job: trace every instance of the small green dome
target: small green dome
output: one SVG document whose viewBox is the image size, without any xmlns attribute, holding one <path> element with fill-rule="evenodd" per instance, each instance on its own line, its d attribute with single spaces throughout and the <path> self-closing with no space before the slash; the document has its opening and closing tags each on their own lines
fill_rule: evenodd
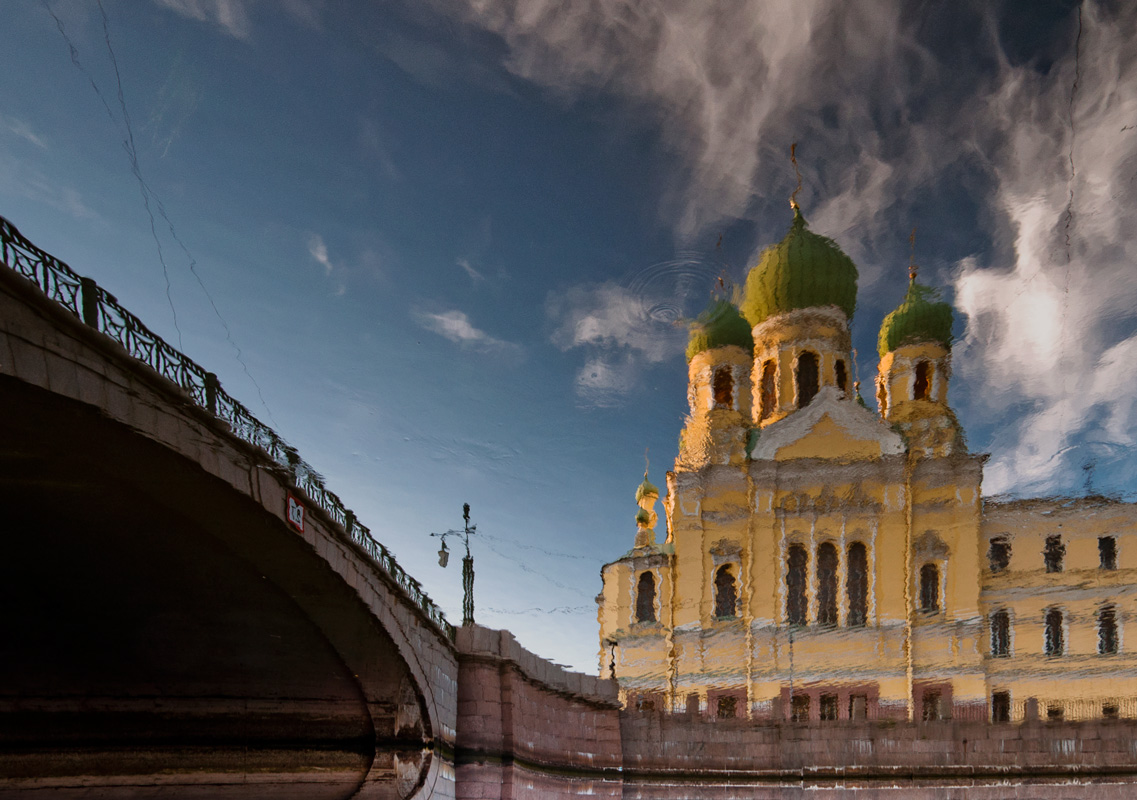
<svg viewBox="0 0 1137 800">
<path fill-rule="evenodd" d="M 741 312 L 751 325 L 755 326 L 774 315 L 796 309 L 832 306 L 838 306 L 850 321 L 853 316 L 856 302 L 858 272 L 854 263 L 832 239 L 811 232 L 799 210 L 795 208 L 794 222 L 781 242 L 766 249 L 762 254 L 758 264 L 752 268 L 747 278 Z"/>
<path fill-rule="evenodd" d="M 725 299 L 716 299 L 703 311 L 691 325 L 689 342 L 686 353 L 688 362 L 700 352 L 723 346 L 734 345 L 751 352 L 753 348 L 753 341 L 750 325 L 731 302 Z"/>
<path fill-rule="evenodd" d="M 887 316 L 882 323 L 878 340 L 878 352 L 882 356 L 904 344 L 919 342 L 934 342 L 950 349 L 952 338 L 953 313 L 950 303 L 939 301 L 938 290 L 921 285 L 912 280 L 909 285 L 908 291 L 901 305 Z"/>
<path fill-rule="evenodd" d="M 635 521 L 639 524 L 647 526 L 650 523 L 651 519 L 649 512 L 643 509 L 640 509 L 635 516 Z"/>
<path fill-rule="evenodd" d="M 635 496 L 636 502 L 639 502 L 646 497 L 651 496 L 658 498 L 659 494 L 659 489 L 649 482 L 646 477 L 637 489 Z"/>
</svg>

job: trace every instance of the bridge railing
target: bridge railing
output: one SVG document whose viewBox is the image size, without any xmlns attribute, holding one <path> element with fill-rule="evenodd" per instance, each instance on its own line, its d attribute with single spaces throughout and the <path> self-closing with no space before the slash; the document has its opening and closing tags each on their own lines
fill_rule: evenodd
<svg viewBox="0 0 1137 800">
<path fill-rule="evenodd" d="M 226 423 L 234 435 L 265 452 L 272 461 L 287 472 L 295 486 L 347 532 L 351 539 L 368 554 L 376 566 L 391 578 L 448 638 L 454 640 L 454 628 L 418 582 L 401 567 L 385 546 L 372 537 L 371 533 L 325 484 L 323 478 L 277 433 L 257 419 L 245 406 L 222 389 L 216 376 L 164 341 L 93 280 L 79 275 L 65 263 L 37 247 L 23 236 L 7 219 L 0 217 L 0 252 L 3 263 L 39 287 L 42 292 L 88 325 L 115 340 L 132 356 L 183 389 L 195 404 Z"/>
</svg>

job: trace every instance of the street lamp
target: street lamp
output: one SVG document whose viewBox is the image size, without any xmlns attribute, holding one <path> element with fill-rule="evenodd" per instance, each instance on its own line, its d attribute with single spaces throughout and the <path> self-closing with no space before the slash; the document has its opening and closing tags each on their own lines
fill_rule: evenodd
<svg viewBox="0 0 1137 800">
<path fill-rule="evenodd" d="M 473 559 L 469 547 L 469 535 L 476 533 L 476 525 L 470 524 L 470 504 L 464 503 L 463 508 L 464 529 L 460 530 L 451 530 L 441 533 L 433 533 L 429 535 L 440 537 L 442 544 L 439 553 L 439 565 L 444 568 L 448 565 L 449 553 L 446 543 L 446 536 L 462 536 L 465 547 L 465 555 L 462 563 L 463 595 L 463 626 L 474 625 L 473 587 L 474 577 Z"/>
</svg>

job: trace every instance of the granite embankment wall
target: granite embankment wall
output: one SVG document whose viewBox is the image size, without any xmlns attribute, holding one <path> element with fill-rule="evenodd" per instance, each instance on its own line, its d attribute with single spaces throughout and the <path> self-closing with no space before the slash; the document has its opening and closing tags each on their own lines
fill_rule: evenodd
<svg viewBox="0 0 1137 800">
<path fill-rule="evenodd" d="M 457 629 L 459 660 L 456 778 L 457 798 L 565 798 L 585 795 L 621 797 L 621 742 L 620 715 L 616 683 L 565 670 L 523 649 L 509 632 L 473 626 Z"/>
<path fill-rule="evenodd" d="M 882 799 L 1057 800 L 1137 797 L 1137 720 L 993 725 L 977 722 L 756 723 L 744 720 L 713 720 L 700 715 L 624 712 L 618 706 L 615 682 L 564 671 L 521 648 L 510 633 L 474 626 L 458 633 L 459 666 L 456 780 L 457 798 L 563 798 L 583 796 L 663 799 L 738 798 Z"/>
</svg>

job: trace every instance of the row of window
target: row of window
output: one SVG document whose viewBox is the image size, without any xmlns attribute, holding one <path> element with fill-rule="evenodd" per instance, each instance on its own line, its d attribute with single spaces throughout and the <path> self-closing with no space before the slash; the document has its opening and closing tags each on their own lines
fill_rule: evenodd
<svg viewBox="0 0 1137 800">
<path fill-rule="evenodd" d="M 734 617 L 737 612 L 737 583 L 730 564 L 720 567 L 716 572 L 714 582 L 714 616 L 722 618 Z M 656 621 L 655 603 L 656 583 L 654 574 L 648 570 L 640 574 L 637 584 L 635 616 L 636 621 L 642 623 L 651 623 Z"/>
<path fill-rule="evenodd" d="M 930 361 L 920 360 L 915 364 L 912 394 L 912 400 L 929 400 L 931 395 L 931 388 L 934 366 Z M 883 376 L 878 383 L 877 399 L 881 414 L 887 416 L 888 406 L 888 395 Z"/>
<path fill-rule="evenodd" d="M 794 375 L 796 395 L 795 399 L 797 408 L 803 408 L 811 402 L 820 389 L 820 363 L 818 354 L 809 351 L 802 351 L 795 360 Z M 777 408 L 776 362 L 771 359 L 763 362 L 760 374 L 759 413 L 759 421 L 764 420 L 773 415 Z M 834 366 L 836 387 L 842 392 L 848 392 L 848 372 L 844 360 L 838 359 Z"/>
<path fill-rule="evenodd" d="M 1011 693 L 1004 690 L 992 692 L 990 705 L 992 722 L 1011 722 Z M 1061 703 L 1048 703 L 1045 713 L 1048 722 L 1062 722 L 1065 717 L 1065 706 Z M 1120 708 L 1116 702 L 1106 701 L 1101 704 L 1101 718 L 1109 720 L 1115 720 L 1120 718 Z"/>
<path fill-rule="evenodd" d="M 870 714 L 870 697 L 866 694 L 858 693 L 814 692 L 795 692 L 790 699 L 790 721 L 803 723 L 813 720 L 812 710 L 816 699 L 819 720 L 825 722 L 842 720 L 861 721 L 868 719 Z M 950 687 L 923 688 L 918 695 L 917 717 L 925 722 L 952 719 L 952 703 Z M 730 719 L 740 717 L 745 711 L 745 695 L 733 692 L 709 698 L 709 711 L 713 711 L 715 719 Z M 1006 723 L 1011 721 L 1012 706 L 1010 690 L 998 690 L 991 693 L 989 709 L 991 722 Z M 656 711 L 662 698 L 656 693 L 646 693 L 641 695 L 628 695 L 629 707 L 639 711 Z M 1060 702 L 1049 702 L 1045 708 L 1045 719 L 1050 722 L 1059 722 L 1065 719 L 1065 706 Z M 1106 700 L 1101 703 L 1100 714 L 1103 719 L 1120 719 L 1120 707 L 1116 701 Z M 700 709 L 699 694 L 693 693 L 686 697 L 686 710 L 688 714 L 698 714 Z"/>
<path fill-rule="evenodd" d="M 818 355 L 810 351 L 803 351 L 796 359 L 794 369 L 796 407 L 800 409 L 808 405 L 820 390 L 820 363 Z M 759 421 L 765 420 L 774 414 L 777 408 L 777 396 L 776 363 L 772 358 L 763 362 L 760 374 L 759 409 Z M 712 390 L 715 407 L 733 408 L 734 382 L 730 367 L 722 366 L 715 370 L 712 379 Z M 931 362 L 922 360 L 916 364 L 913 385 L 912 400 L 930 400 L 931 384 L 934 368 Z M 848 372 L 844 360 L 838 359 L 834 366 L 836 387 L 842 392 L 848 392 Z M 884 386 L 882 382 L 878 395 L 882 413 L 886 413 L 887 400 Z"/>
<path fill-rule="evenodd" d="M 989 566 L 992 573 L 999 573 L 1008 569 L 1012 551 L 1010 539 L 1006 536 L 997 536 L 990 539 L 988 554 Z M 1066 548 L 1060 535 L 1050 535 L 1046 537 L 1043 553 L 1043 562 L 1046 572 L 1053 573 L 1063 572 Z M 1117 570 L 1117 545 L 1115 536 L 1098 536 L 1099 568 L 1103 570 Z"/>
<path fill-rule="evenodd" d="M 849 627 L 861 627 L 866 624 L 868 613 L 868 578 L 867 549 L 863 543 L 853 542 L 847 548 L 845 591 L 847 610 L 845 624 Z M 817 610 L 814 623 L 821 626 L 836 626 L 839 622 L 838 549 L 833 543 L 823 542 L 817 548 Z M 787 550 L 785 615 L 788 624 L 802 626 L 809 624 L 807 587 L 809 554 L 804 546 L 794 543 Z M 719 566 L 714 578 L 714 616 L 721 618 L 736 616 L 738 591 L 732 564 Z M 635 618 L 638 623 L 656 622 L 655 600 L 656 580 L 653 572 L 645 571 L 639 575 L 636 591 Z M 935 562 L 921 566 L 920 576 L 919 606 L 921 611 L 932 613 L 940 611 L 940 572 Z"/>
<path fill-rule="evenodd" d="M 824 542 L 817 547 L 817 609 L 814 623 L 821 626 L 836 626 L 838 622 L 838 550 L 831 542 Z M 804 546 L 793 543 L 787 551 L 785 616 L 788 624 L 803 626 L 809 624 L 807 587 L 809 554 Z M 845 624 L 850 627 L 865 626 L 867 619 L 867 551 L 864 544 L 855 542 L 848 546 L 845 594 L 848 604 Z M 732 564 L 718 567 L 714 579 L 714 616 L 722 618 L 736 616 L 738 591 Z M 920 567 L 918 605 L 921 612 L 936 613 L 940 611 L 940 571 L 937 563 L 929 562 Z M 636 621 L 655 622 L 655 576 L 647 570 L 640 575 L 637 586 Z M 1001 609 L 990 616 L 992 656 L 1009 656 L 1010 638 L 1010 614 Z M 1105 606 L 1098 613 L 1099 653 L 1117 653 L 1117 631 L 1116 610 L 1111 606 Z M 1053 607 L 1046 612 L 1046 655 L 1061 655 L 1063 651 L 1063 611 Z M 1116 569 L 1116 551 L 1113 537 L 1100 537 L 1099 549 L 1103 556 L 1103 569 Z"/>
<path fill-rule="evenodd" d="M 819 717 L 821 721 L 837 721 L 840 717 L 840 699 L 838 695 L 833 693 L 821 693 L 818 698 Z M 811 718 L 811 711 L 812 699 L 809 694 L 795 694 L 791 697 L 791 722 L 808 722 Z M 848 697 L 848 719 L 853 721 L 866 720 L 868 700 L 867 695 L 859 695 L 855 694 Z"/>
<path fill-rule="evenodd" d="M 815 624 L 823 626 L 834 626 L 838 624 L 838 551 L 835 545 L 825 541 L 816 549 L 817 600 Z M 853 542 L 847 548 L 845 592 L 847 603 L 846 625 L 850 627 L 865 626 L 867 619 L 868 582 L 867 549 L 863 543 Z M 785 616 L 790 625 L 808 625 L 807 575 L 809 555 L 805 547 L 795 543 L 787 549 Z"/>
<path fill-rule="evenodd" d="M 1105 606 L 1099 609 L 1097 616 L 1097 628 L 1098 636 L 1097 653 L 1104 655 L 1119 653 L 1119 632 L 1116 607 L 1112 606 Z M 993 657 L 1009 657 L 1011 653 L 1012 629 L 1010 613 L 1004 609 L 992 613 L 989 618 L 990 640 L 990 652 Z M 1065 654 L 1065 614 L 1060 608 L 1049 608 L 1044 615 L 1044 654 L 1048 656 L 1060 656 Z"/>
</svg>

